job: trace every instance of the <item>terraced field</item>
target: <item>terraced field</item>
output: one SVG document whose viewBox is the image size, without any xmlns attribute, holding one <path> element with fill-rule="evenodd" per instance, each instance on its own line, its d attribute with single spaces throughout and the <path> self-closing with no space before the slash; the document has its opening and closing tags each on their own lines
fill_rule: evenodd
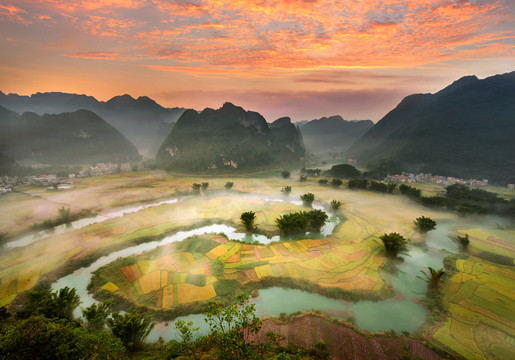
<svg viewBox="0 0 515 360">
<path fill-rule="evenodd" d="M 515 247 L 512 242 L 514 238 L 510 238 L 512 231 L 502 231 L 487 228 L 483 229 L 461 229 L 458 233 L 470 235 L 469 253 L 483 256 L 483 258 L 474 255 L 455 260 L 454 265 L 456 270 L 448 281 L 443 291 L 446 316 L 442 324 L 432 329 L 431 333 L 432 339 L 435 343 L 443 348 L 450 349 L 469 359 L 515 359 L 515 272 L 513 266 L 513 258 L 515 254 Z"/>
<path fill-rule="evenodd" d="M 157 309 L 164 309 L 190 302 L 199 302 L 236 294 L 250 284 L 256 284 L 265 279 L 290 279 L 301 280 L 327 289 L 331 288 L 354 292 L 364 295 L 386 294 L 389 287 L 378 270 L 384 261 L 380 248 L 370 243 L 359 246 L 346 245 L 330 239 L 308 239 L 263 245 L 253 245 L 229 240 L 219 235 L 203 235 L 165 246 L 130 259 L 120 259 L 96 271 L 93 281 L 97 286 L 96 291 L 112 292 L 137 304 Z"/>
</svg>

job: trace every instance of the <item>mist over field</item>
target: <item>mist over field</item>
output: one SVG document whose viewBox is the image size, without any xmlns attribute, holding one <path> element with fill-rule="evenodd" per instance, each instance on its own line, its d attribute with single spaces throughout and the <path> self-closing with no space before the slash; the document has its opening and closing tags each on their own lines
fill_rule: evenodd
<svg viewBox="0 0 515 360">
<path fill-rule="evenodd" d="M 226 1 L 182 0 L 39 1 L 0 2 L 0 359 L 425 359 L 515 359 L 515 61 L 515 2 L 507 0 L 399 0 L 370 2 L 313 0 Z"/>
</svg>

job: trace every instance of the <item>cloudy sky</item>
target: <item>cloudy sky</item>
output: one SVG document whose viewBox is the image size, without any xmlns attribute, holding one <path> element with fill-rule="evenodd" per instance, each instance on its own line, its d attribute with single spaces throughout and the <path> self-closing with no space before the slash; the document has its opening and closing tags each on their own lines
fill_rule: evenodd
<svg viewBox="0 0 515 360">
<path fill-rule="evenodd" d="M 103 101 L 126 92 L 135 97 L 147 95 L 167 107 L 181 106 L 198 109 L 208 107 L 219 108 L 226 100 L 261 113 L 270 121 L 281 116 L 289 116 L 295 121 L 339 114 L 348 119 L 380 119 L 406 95 L 418 92 L 435 92 L 461 76 L 474 74 L 481 78 L 496 74 L 515 70 L 515 0 L 444 0 L 164 0 L 0 0 L 0 91 L 27 94 L 49 91 L 84 93 Z"/>
</svg>

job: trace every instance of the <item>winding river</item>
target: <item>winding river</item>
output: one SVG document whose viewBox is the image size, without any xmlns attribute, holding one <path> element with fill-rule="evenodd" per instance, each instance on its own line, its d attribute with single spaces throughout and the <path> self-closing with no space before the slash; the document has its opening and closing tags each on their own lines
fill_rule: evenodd
<svg viewBox="0 0 515 360">
<path fill-rule="evenodd" d="M 448 233 L 456 224 L 450 221 L 446 223 L 439 223 L 437 229 L 428 233 L 425 247 L 413 246 L 404 257 L 405 261 L 399 265 L 392 277 L 392 285 L 397 295 L 391 299 L 380 301 L 363 300 L 353 303 L 333 299 L 299 290 L 275 287 L 260 290 L 257 298 L 253 299 L 259 316 L 278 316 L 282 313 L 289 313 L 300 311 L 319 310 L 332 316 L 346 319 L 351 316 L 359 328 L 370 331 L 384 331 L 389 330 L 413 332 L 422 326 L 427 316 L 427 310 L 417 302 L 426 295 L 426 282 L 416 277 L 426 267 L 443 268 L 443 259 L 450 254 L 459 252 L 458 245 L 448 238 Z M 233 227 L 221 224 L 216 224 L 185 231 L 181 231 L 157 241 L 145 243 L 108 254 L 100 258 L 90 265 L 57 280 L 52 286 L 54 291 L 66 286 L 75 287 L 81 298 L 81 307 L 86 307 L 97 302 L 86 290 L 93 271 L 119 258 L 139 254 L 169 243 L 180 241 L 192 236 L 210 233 L 225 233 L 229 239 L 247 241 L 258 241 L 264 244 L 279 240 L 279 236 L 268 238 L 262 235 L 240 233 Z M 119 210 L 92 218 L 79 220 L 71 224 L 74 229 L 154 206 L 176 203 L 177 199 L 163 201 Z M 149 337 L 148 340 L 156 340 L 160 337 L 166 340 L 176 338 L 177 334 L 173 322 L 157 323 Z M 199 335 L 209 332 L 202 313 L 182 317 L 175 319 L 193 320 L 196 327 L 200 327 Z M 321 229 L 321 236 L 331 235 L 339 220 L 336 216 L 331 216 L 329 222 Z M 39 239 L 20 239 L 7 245 L 11 247 L 24 246 Z M 260 196 L 263 201 L 286 201 L 283 199 L 272 199 Z M 76 308 L 75 316 L 80 317 L 82 312 Z M 301 205 L 301 201 L 287 201 L 293 204 Z M 321 205 L 312 207 L 326 211 Z"/>
</svg>

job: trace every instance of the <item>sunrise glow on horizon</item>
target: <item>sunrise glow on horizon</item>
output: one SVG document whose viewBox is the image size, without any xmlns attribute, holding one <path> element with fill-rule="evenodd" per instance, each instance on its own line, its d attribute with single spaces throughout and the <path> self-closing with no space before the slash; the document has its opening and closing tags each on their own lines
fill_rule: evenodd
<svg viewBox="0 0 515 360">
<path fill-rule="evenodd" d="M 381 1 L 291 0 L 262 1 L 234 0 L 46 0 L 0 0 L 0 92 L 28 95 L 37 92 L 58 91 L 85 94 L 104 100 L 126 93 L 135 97 L 148 96 L 164 106 L 200 109 L 207 107 L 219 108 L 226 101 L 262 113 L 269 122 L 286 115 L 295 121 L 339 114 L 346 119 L 364 119 L 379 120 L 405 96 L 416 92 L 435 92 L 462 76 L 475 75 L 481 78 L 515 70 L 515 2 L 510 0 L 486 1 L 446 0 L 385 0 Z"/>
</svg>

